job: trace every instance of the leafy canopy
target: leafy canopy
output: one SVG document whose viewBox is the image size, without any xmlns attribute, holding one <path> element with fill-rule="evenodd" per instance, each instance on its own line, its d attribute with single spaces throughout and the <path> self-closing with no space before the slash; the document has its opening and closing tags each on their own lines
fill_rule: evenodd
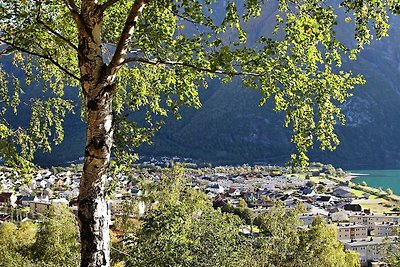
<svg viewBox="0 0 400 267">
<path fill-rule="evenodd" d="M 280 266 L 290 267 L 325 266 L 355 267 L 360 265 L 358 254 L 350 251 L 344 251 L 344 245 L 337 240 L 337 232 L 334 225 L 329 225 L 319 216 L 309 228 L 301 227 L 300 215 L 305 211 L 304 206 L 298 205 L 292 208 L 285 208 L 283 202 L 277 202 L 263 214 L 258 215 L 254 221 L 256 235 L 246 235 L 241 232 L 252 223 L 240 217 L 220 209 L 213 209 L 211 202 L 204 193 L 187 185 L 190 180 L 185 179 L 185 174 L 181 168 L 175 167 L 168 173 L 161 175 L 160 180 L 153 183 L 153 187 L 142 188 L 150 197 L 146 197 L 149 209 L 143 216 L 137 217 L 138 222 L 131 224 L 133 231 L 129 231 L 129 227 L 124 229 L 127 234 L 113 245 L 118 249 L 114 261 L 126 262 L 126 266 Z"/>
<path fill-rule="evenodd" d="M 330 266 L 353 267 L 360 266 L 359 257 L 358 253 L 344 249 L 344 245 L 337 240 L 337 229 L 332 225 L 327 225 L 325 221 L 322 217 L 317 217 L 309 227 L 301 227 L 301 222 L 299 217 L 304 210 L 304 207 L 300 206 L 288 209 L 285 208 L 282 203 L 277 203 L 274 207 L 270 208 L 267 213 L 259 215 L 256 219 L 254 223 L 259 226 L 261 232 L 260 237 L 257 241 L 259 249 L 255 255 L 259 266 L 282 266 L 291 267 L 300 266 L 304 267 L 309 266 Z"/>
<path fill-rule="evenodd" d="M 340 143 L 333 127 L 339 122 L 344 123 L 345 119 L 339 107 L 351 94 L 349 90 L 364 82 L 362 78 L 340 68 L 344 57 L 354 59 L 357 52 L 372 39 L 388 35 L 388 11 L 399 12 L 399 3 L 395 1 L 342 0 L 340 5 L 349 15 L 346 22 L 355 24 L 356 47 L 347 47 L 336 38 L 335 27 L 346 25 L 334 14 L 338 7 L 338 1 L 316 0 L 288 1 L 284 0 L 269 2 L 263 0 L 231 1 L 178 1 L 152 0 L 147 2 L 128 45 L 128 55 L 119 67 L 116 80 L 117 88 L 113 101 L 115 115 L 116 139 L 114 152 L 118 158 L 126 163 L 133 159 L 132 148 L 144 142 L 151 142 L 151 137 L 162 125 L 163 117 L 173 115 L 180 117 L 179 108 L 183 105 L 199 108 L 201 104 L 198 92 L 199 87 L 206 87 L 211 78 L 219 78 L 228 83 L 237 75 L 244 84 L 261 92 L 260 106 L 272 101 L 276 110 L 286 114 L 285 126 L 293 128 L 292 141 L 299 152 L 291 158 L 303 164 L 307 162 L 306 152 L 317 140 L 321 149 L 334 149 Z M 65 97 L 65 91 L 80 86 L 78 31 L 70 12 L 80 12 L 80 1 L 32 0 L 6 0 L 0 2 L 0 52 L 2 56 L 0 68 L 0 152 L 8 165 L 16 162 L 23 167 L 28 166 L 36 150 L 50 151 L 52 144 L 57 144 L 63 140 L 62 122 L 66 113 L 74 110 L 73 103 Z M 105 66 L 111 62 L 130 8 L 135 1 L 121 0 L 111 0 L 99 2 L 104 12 L 101 30 L 102 58 Z M 246 31 L 262 12 L 277 6 L 276 27 L 273 33 L 263 32 L 254 39 L 247 38 Z M 31 116 L 30 122 L 24 127 L 6 120 L 17 115 L 26 105 Z M 81 91 L 83 119 L 85 112 L 84 97 Z M 16 68 L 22 71 L 23 75 L 17 75 Z"/>
<path fill-rule="evenodd" d="M 60 267 L 77 266 L 80 257 L 79 252 L 79 239 L 77 223 L 74 216 L 68 207 L 60 205 L 51 209 L 48 215 L 40 215 L 43 221 L 34 223 L 29 220 L 18 224 L 18 226 L 9 222 L 5 222 L 0 225 L 0 266 L 10 267 L 17 266 L 39 267 L 40 266 Z"/>
</svg>

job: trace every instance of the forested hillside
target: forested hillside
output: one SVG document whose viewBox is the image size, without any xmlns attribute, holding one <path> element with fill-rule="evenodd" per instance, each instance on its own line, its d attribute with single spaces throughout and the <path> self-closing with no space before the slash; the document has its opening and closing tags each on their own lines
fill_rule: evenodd
<svg viewBox="0 0 400 267">
<path fill-rule="evenodd" d="M 177 121 L 173 118 L 168 119 L 163 129 L 156 135 L 152 146 L 143 145 L 137 151 L 145 155 L 190 157 L 220 164 L 252 163 L 256 162 L 285 163 L 294 149 L 290 142 L 290 132 L 283 127 L 283 115 L 272 112 L 273 107 L 269 102 L 263 107 L 257 106 L 260 98 L 259 92 L 248 89 L 243 89 L 240 83 L 236 82 L 225 85 L 213 81 L 207 89 L 200 90 L 204 107 L 199 110 L 187 109 L 182 112 L 182 119 Z M 400 53 L 399 46 L 400 36 L 400 19 L 396 18 L 392 20 L 390 37 L 366 47 L 355 62 L 344 62 L 345 67 L 363 74 L 367 80 L 366 85 L 355 90 L 353 96 L 342 107 L 347 117 L 346 127 L 337 126 L 337 130 L 341 139 L 341 144 L 335 152 L 320 152 L 316 149 L 310 153 L 312 161 L 329 162 L 345 168 L 380 167 L 400 167 L 400 142 L 398 138 L 400 134 L 400 80 Z M 84 123 L 80 122 L 80 117 L 76 114 L 67 117 L 65 124 L 66 133 L 64 142 L 54 148 L 51 154 L 38 155 L 37 162 L 42 165 L 61 165 L 69 161 L 76 160 L 83 154 L 84 134 Z M 258 35 L 272 32 L 275 22 L 274 5 L 270 3 L 267 10 L 262 16 L 252 23 L 249 38 L 253 39 Z M 344 21 L 346 16 L 343 13 L 343 25 L 339 25 L 337 30 L 342 40 L 352 40 L 353 36 L 349 35 Z M 72 89 L 66 93 L 76 100 L 77 90 Z M 20 113 L 15 123 L 28 123 Z M 11 65 L 10 59 L 1 58 L 0 62 L 4 65 Z M 10 72 L 15 70 L 9 66 Z"/>
</svg>

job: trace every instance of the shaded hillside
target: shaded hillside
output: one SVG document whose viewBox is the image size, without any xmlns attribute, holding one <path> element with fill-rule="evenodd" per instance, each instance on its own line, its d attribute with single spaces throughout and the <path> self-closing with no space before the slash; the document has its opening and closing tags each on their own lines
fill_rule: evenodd
<svg viewBox="0 0 400 267">
<path fill-rule="evenodd" d="M 243 89 L 238 81 L 224 86 L 217 82 L 212 82 L 208 90 L 201 90 L 203 108 L 199 110 L 186 109 L 183 113 L 183 119 L 179 121 L 169 119 L 164 127 L 155 137 L 153 146 L 141 146 L 138 153 L 149 155 L 160 155 L 190 157 L 220 164 L 252 163 L 256 162 L 283 163 L 289 159 L 289 155 L 294 149 L 290 142 L 290 131 L 283 128 L 283 115 L 272 112 L 271 102 L 261 108 L 257 105 L 260 98 L 259 93 L 250 89 Z M 367 168 L 400 167 L 400 100 L 400 21 L 397 17 L 392 23 L 391 37 L 367 47 L 360 55 L 357 62 L 345 62 L 345 68 L 352 69 L 356 72 L 364 74 L 368 83 L 354 91 L 354 96 L 342 106 L 347 118 L 347 127 L 337 127 L 342 143 L 335 152 L 320 152 L 316 150 L 310 153 L 312 161 L 330 162 L 345 168 Z M 65 142 L 54 148 L 52 154 L 38 155 L 37 162 L 43 165 L 58 165 L 77 159 L 83 155 L 85 125 L 76 115 L 67 117 L 65 123 Z M 254 39 L 261 34 L 270 32 L 274 26 L 274 11 L 276 7 L 271 5 L 259 20 L 252 21 L 249 38 Z M 352 39 L 349 28 L 338 27 L 338 34 L 349 44 Z M 26 123 L 26 114 L 21 114 L 19 123 Z M 71 97 L 76 98 L 74 89 L 71 93 Z"/>
<path fill-rule="evenodd" d="M 264 162 L 275 163 L 285 163 L 294 147 L 290 144 L 290 130 L 282 128 L 283 120 L 283 115 L 273 113 L 271 104 L 261 108 L 257 106 L 259 98 L 258 93 L 247 89 L 243 90 L 237 82 L 233 85 L 226 85 L 214 84 L 207 92 L 203 92 L 203 109 L 196 111 L 190 111 L 185 113 L 181 122 L 169 121 L 166 128 L 161 131 L 155 140 L 154 146 L 142 148 L 145 153 L 190 156 L 220 163 Z M 390 37 L 366 47 L 355 62 L 347 61 L 344 65 L 346 69 L 352 69 L 356 73 L 362 73 L 367 80 L 366 86 L 356 88 L 353 96 L 342 106 L 347 118 L 346 127 L 338 126 L 338 133 L 341 139 L 341 144 L 335 152 L 321 152 L 316 149 L 310 153 L 311 160 L 316 161 L 330 162 L 346 168 L 353 168 L 357 167 L 372 168 L 400 167 L 400 105 L 400 42 L 399 18 L 394 18 L 392 22 Z M 349 43 L 352 37 L 348 28 L 338 28 L 339 36 Z M 258 28 L 266 24 L 255 24 Z M 264 28 L 261 32 L 268 30 Z M 272 17 L 268 16 L 267 21 Z"/>
</svg>

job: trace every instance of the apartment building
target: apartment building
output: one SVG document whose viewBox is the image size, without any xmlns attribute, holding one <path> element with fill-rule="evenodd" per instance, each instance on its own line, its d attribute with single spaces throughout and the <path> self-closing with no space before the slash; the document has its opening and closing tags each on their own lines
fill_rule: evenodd
<svg viewBox="0 0 400 267">
<path fill-rule="evenodd" d="M 370 238 L 366 238 L 347 241 L 342 241 L 345 245 L 345 249 L 352 250 L 359 253 L 360 261 L 362 267 L 367 266 L 373 262 L 378 262 L 383 260 L 382 249 L 384 242 L 393 242 L 394 237 L 389 237 L 389 239 L 386 237 L 372 237 Z"/>
<path fill-rule="evenodd" d="M 392 223 L 399 224 L 400 222 L 400 215 L 398 214 L 393 214 L 371 213 L 370 214 L 364 213 L 350 213 L 349 215 L 349 219 L 350 223 L 353 223 L 360 224 L 368 226 L 369 230 L 373 230 L 375 225 L 375 223 Z"/>
<path fill-rule="evenodd" d="M 339 241 L 345 240 L 360 239 L 369 237 L 368 236 L 368 226 L 360 224 L 352 223 L 344 223 L 340 224 L 337 224 L 337 229 L 338 229 L 337 233 L 337 237 Z"/>
<path fill-rule="evenodd" d="M 377 237 L 383 237 L 392 236 L 396 235 L 396 234 L 395 230 L 400 227 L 400 225 L 396 223 L 390 222 L 375 222 L 374 225 L 374 236 Z"/>
</svg>

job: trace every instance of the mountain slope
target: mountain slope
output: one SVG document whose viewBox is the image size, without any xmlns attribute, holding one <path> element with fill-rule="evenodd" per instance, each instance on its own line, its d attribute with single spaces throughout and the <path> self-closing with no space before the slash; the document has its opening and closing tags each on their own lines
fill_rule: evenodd
<svg viewBox="0 0 400 267">
<path fill-rule="evenodd" d="M 168 119 L 166 125 L 155 137 L 153 146 L 143 145 L 138 150 L 140 154 L 191 157 L 222 164 L 251 163 L 258 162 L 277 163 L 281 164 L 287 161 L 294 148 L 290 141 L 290 130 L 283 128 L 283 114 L 273 113 L 271 102 L 264 107 L 258 107 L 259 93 L 250 89 L 243 89 L 238 81 L 227 85 L 212 81 L 208 90 L 200 90 L 204 108 L 199 110 L 185 109 L 181 120 Z M 335 152 L 321 152 L 316 149 L 310 152 L 310 160 L 329 162 L 345 168 L 367 168 L 400 167 L 400 99 L 400 19 L 392 19 L 392 27 L 390 37 L 366 47 L 355 62 L 345 61 L 344 67 L 363 74 L 367 80 L 367 85 L 354 89 L 354 96 L 345 103 L 342 108 L 347 117 L 347 125 L 336 127 L 342 143 Z M 44 165 L 59 165 L 78 158 L 83 155 L 85 125 L 80 120 L 78 115 L 67 117 L 64 125 L 66 130 L 65 141 L 54 148 L 51 154 L 37 154 L 37 163 Z M 270 5 L 261 18 L 252 22 L 248 38 L 253 39 L 263 33 L 271 32 L 274 22 L 276 6 Z M 337 30 L 339 35 L 348 43 L 352 43 L 352 37 L 349 29 L 341 26 Z M 21 116 L 18 123 L 26 123 L 26 117 Z"/>
<path fill-rule="evenodd" d="M 282 114 L 274 114 L 271 104 L 266 107 L 258 107 L 259 94 L 253 91 L 241 88 L 239 84 L 229 85 L 214 84 L 205 95 L 203 99 L 204 104 L 202 110 L 186 112 L 180 122 L 169 121 L 166 128 L 162 130 L 156 138 L 153 146 L 141 149 L 146 153 L 189 156 L 221 163 L 263 162 L 276 163 L 285 163 L 294 147 L 290 144 L 290 130 L 282 128 L 283 120 Z M 344 68 L 363 74 L 367 81 L 366 85 L 355 89 L 354 94 L 342 107 L 347 119 L 346 127 L 338 126 L 337 129 L 342 143 L 335 152 L 320 152 L 317 148 L 310 152 L 310 160 L 329 162 L 348 168 L 362 167 L 371 168 L 400 167 L 400 109 L 400 42 L 400 18 L 393 18 L 390 37 L 374 43 L 363 50 L 356 61 L 345 61 Z M 342 28 L 338 30 L 340 36 L 350 43 L 352 37 L 347 30 Z M 263 24 L 256 24 L 258 29 Z"/>
</svg>

